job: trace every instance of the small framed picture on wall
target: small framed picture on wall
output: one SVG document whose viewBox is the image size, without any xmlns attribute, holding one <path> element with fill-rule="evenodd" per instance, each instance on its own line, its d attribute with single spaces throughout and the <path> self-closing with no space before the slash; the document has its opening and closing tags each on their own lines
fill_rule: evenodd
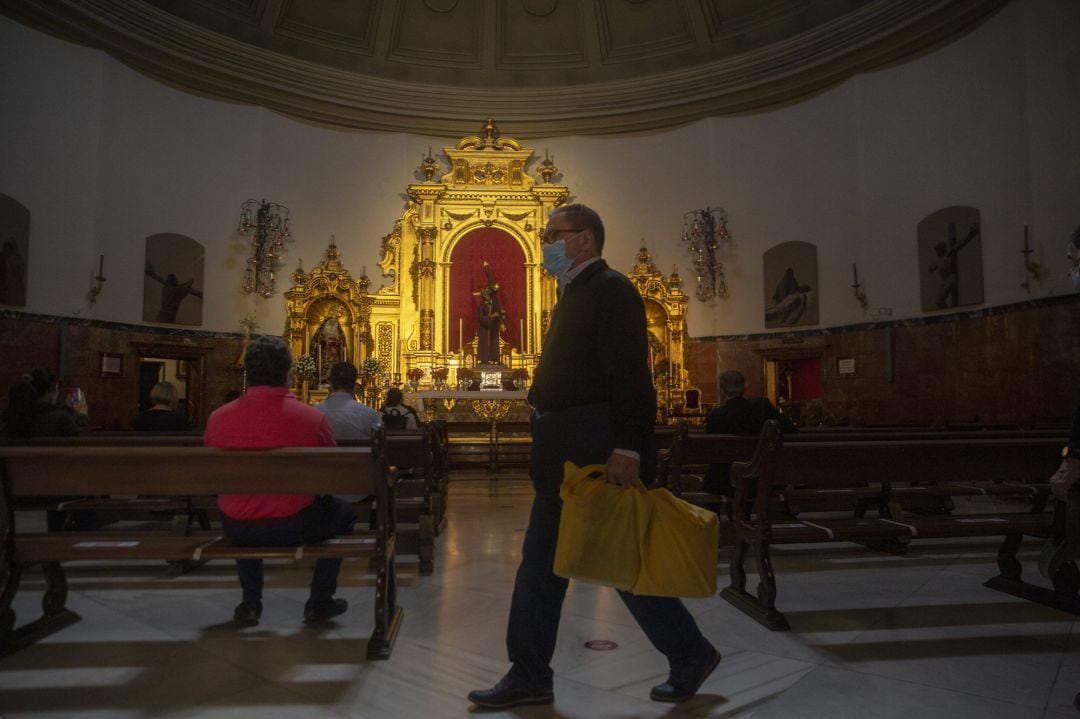
<svg viewBox="0 0 1080 719">
<path fill-rule="evenodd" d="M 188 360 L 181 360 L 183 359 L 177 361 L 176 372 L 176 377 L 179 379 L 186 379 L 188 375 Z"/>
<path fill-rule="evenodd" d="M 121 377 L 123 374 L 123 354 L 105 353 L 104 351 L 101 355 L 100 373 L 101 377 Z"/>
</svg>

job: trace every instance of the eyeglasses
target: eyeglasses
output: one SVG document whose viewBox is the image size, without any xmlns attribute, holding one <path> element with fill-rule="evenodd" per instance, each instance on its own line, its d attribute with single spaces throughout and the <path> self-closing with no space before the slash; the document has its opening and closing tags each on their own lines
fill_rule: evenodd
<svg viewBox="0 0 1080 719">
<path fill-rule="evenodd" d="M 584 231 L 585 228 L 565 228 L 561 229 L 546 229 L 541 238 L 543 244 L 549 244 L 554 241 L 557 236 L 562 233 L 576 233 Z"/>
</svg>

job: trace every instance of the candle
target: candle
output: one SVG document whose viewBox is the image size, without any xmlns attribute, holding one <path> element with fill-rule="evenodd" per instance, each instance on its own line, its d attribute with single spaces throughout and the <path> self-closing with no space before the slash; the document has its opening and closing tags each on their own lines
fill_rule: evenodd
<svg viewBox="0 0 1080 719">
<path fill-rule="evenodd" d="M 103 276 L 103 259 L 104 255 L 102 254 L 100 255 L 99 256 L 99 269 L 98 278 L 102 278 Z"/>
<path fill-rule="evenodd" d="M 463 318 L 459 318 L 459 351 L 463 353 L 464 348 L 463 345 Z"/>
<path fill-rule="evenodd" d="M 524 352 L 525 344 L 525 337 L 524 322 L 523 318 L 519 319 L 519 324 L 520 340 L 522 352 Z"/>
<path fill-rule="evenodd" d="M 1029 251 L 1029 242 L 1028 229 L 1028 225 L 1025 225 L 1024 230 L 1024 251 L 1027 252 Z"/>
<path fill-rule="evenodd" d="M 858 283 L 857 269 L 857 265 L 853 262 L 853 270 L 854 284 L 857 285 Z"/>
</svg>

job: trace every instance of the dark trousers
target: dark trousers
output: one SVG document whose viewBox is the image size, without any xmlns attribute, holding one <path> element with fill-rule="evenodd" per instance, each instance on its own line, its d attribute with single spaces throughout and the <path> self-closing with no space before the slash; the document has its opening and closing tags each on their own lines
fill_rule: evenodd
<svg viewBox="0 0 1080 719">
<path fill-rule="evenodd" d="M 553 672 L 550 667 L 556 644 L 556 637 L 568 580 L 554 575 L 553 566 L 561 509 L 560 489 L 566 460 L 578 465 L 605 464 L 614 446 L 615 433 L 609 405 L 588 405 L 561 412 L 541 414 L 533 419 L 530 471 L 536 493 L 522 549 L 522 560 L 516 577 L 507 632 L 507 641 L 512 677 L 538 690 L 551 688 Z M 678 598 L 639 596 L 620 591 L 619 595 L 647 637 L 673 668 L 699 657 L 709 646 L 691 615 Z"/>
<path fill-rule="evenodd" d="M 333 496 L 324 495 L 316 497 L 313 503 L 297 514 L 280 518 L 249 520 L 237 520 L 223 516 L 223 525 L 226 535 L 232 543 L 243 546 L 287 546 L 322 542 L 338 534 L 350 534 L 357 516 L 350 504 Z M 330 599 L 336 591 L 341 559 L 325 558 L 317 560 L 311 583 L 311 599 L 315 601 Z M 236 559 L 237 571 L 243 594 L 243 602 L 261 602 L 264 577 L 262 559 Z"/>
</svg>

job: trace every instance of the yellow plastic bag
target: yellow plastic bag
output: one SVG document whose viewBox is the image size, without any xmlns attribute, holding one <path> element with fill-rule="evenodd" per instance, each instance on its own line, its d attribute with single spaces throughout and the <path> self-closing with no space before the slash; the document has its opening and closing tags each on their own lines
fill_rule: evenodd
<svg viewBox="0 0 1080 719">
<path fill-rule="evenodd" d="M 719 534 L 718 518 L 715 513 L 679 499 L 665 489 L 655 489 L 645 493 L 652 506 L 649 522 L 641 543 L 641 566 L 637 581 L 630 588 L 631 593 L 639 595 L 682 597 L 708 597 L 716 593 L 717 579 L 717 557 Z"/>
<path fill-rule="evenodd" d="M 627 490 L 605 482 L 605 465 L 590 465 L 580 468 L 566 461 L 560 493 L 563 502 L 554 565 L 555 575 L 628 590 L 637 581 L 641 562 L 641 539 L 649 519 L 651 504 L 642 492 Z"/>
</svg>

